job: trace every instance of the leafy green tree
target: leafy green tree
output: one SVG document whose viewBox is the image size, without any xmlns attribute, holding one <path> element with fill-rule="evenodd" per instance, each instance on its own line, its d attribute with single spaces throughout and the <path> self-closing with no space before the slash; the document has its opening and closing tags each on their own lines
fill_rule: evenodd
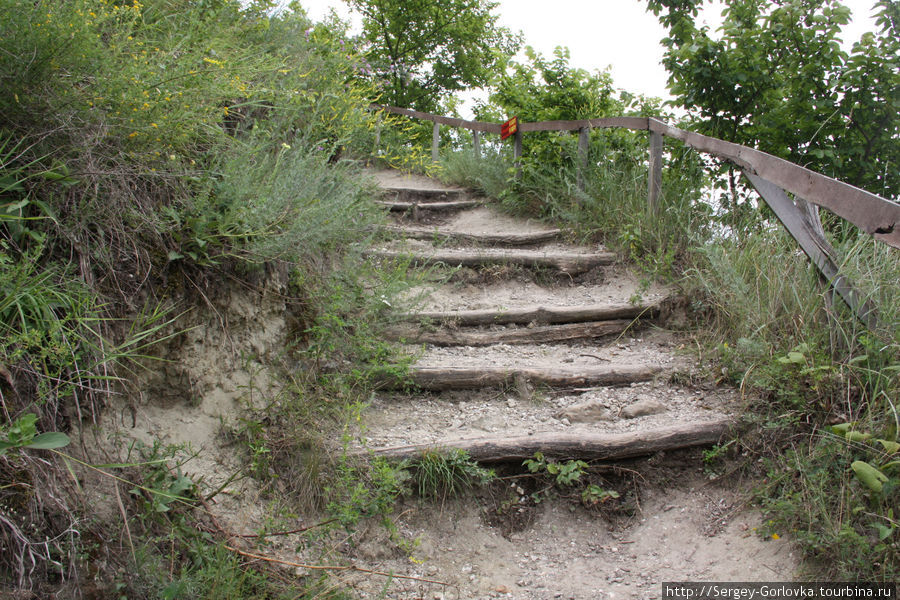
<svg viewBox="0 0 900 600">
<path fill-rule="evenodd" d="M 595 118 L 605 116 L 622 108 L 615 98 L 612 77 L 606 72 L 591 72 L 569 66 L 570 53 L 566 47 L 556 47 L 553 59 L 548 59 L 535 52 L 533 48 L 527 47 L 525 51 L 528 61 L 523 63 L 511 62 L 506 71 L 497 81 L 495 91 L 490 97 L 490 102 L 505 111 L 506 115 L 517 115 L 525 121 Z M 503 114 L 495 116 L 505 119 Z"/>
<path fill-rule="evenodd" d="M 663 62 L 670 73 L 669 86 L 677 104 L 689 112 L 701 132 L 760 149 L 890 197 L 900 193 L 897 140 L 900 129 L 898 107 L 898 55 L 898 3 L 894 0 L 879 0 L 881 34 L 866 34 L 849 55 L 840 48 L 840 32 L 850 19 L 850 11 L 836 0 L 728 0 L 720 37 L 712 37 L 707 27 L 697 28 L 695 21 L 702 0 L 648 0 L 649 8 L 670 31 L 663 43 L 668 48 Z M 737 198 L 734 169 L 728 166 L 732 200 Z"/>
<path fill-rule="evenodd" d="M 586 119 L 627 114 L 631 106 L 617 94 L 612 78 L 607 72 L 597 71 L 592 72 L 571 66 L 569 50 L 564 47 L 557 47 L 552 58 L 543 57 L 528 46 L 525 51 L 527 60 L 523 62 L 511 61 L 503 75 L 495 82 L 495 88 L 486 105 L 477 108 L 478 119 L 502 121 L 517 115 L 522 122 Z M 577 135 L 530 134 L 523 137 L 523 156 L 526 160 L 526 176 L 529 163 L 542 167 L 567 168 L 576 157 Z M 646 152 L 646 142 L 642 141 L 632 132 L 625 130 L 598 130 L 591 133 L 591 151 L 608 160 L 616 156 L 628 161 L 639 160 Z M 631 102 L 633 97 L 625 95 Z"/>
<path fill-rule="evenodd" d="M 497 25 L 497 15 L 491 13 L 498 3 L 485 0 L 448 0 L 440 2 L 429 0 L 344 0 L 354 9 L 361 13 L 363 20 L 362 36 L 367 48 L 367 58 L 374 75 L 382 82 L 382 100 L 389 104 L 432 112 L 446 96 L 454 92 L 485 85 L 517 49 L 519 40 L 506 29 Z"/>
</svg>

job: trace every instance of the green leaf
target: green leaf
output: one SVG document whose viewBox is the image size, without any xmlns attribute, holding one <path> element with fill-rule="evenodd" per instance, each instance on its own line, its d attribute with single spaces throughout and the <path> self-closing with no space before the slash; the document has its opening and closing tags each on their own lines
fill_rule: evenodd
<svg viewBox="0 0 900 600">
<path fill-rule="evenodd" d="M 893 441 L 878 439 L 874 440 L 880 443 L 883 447 L 885 452 L 889 454 L 893 454 L 900 450 L 900 443 Z"/>
<path fill-rule="evenodd" d="M 893 532 L 893 527 L 888 527 L 880 523 L 876 523 L 872 525 L 878 532 L 879 541 L 883 541 L 889 537 L 890 537 Z"/>
<path fill-rule="evenodd" d="M 66 434 L 59 432 L 48 432 L 35 436 L 25 447 L 33 449 L 54 449 L 64 447 L 70 444 L 70 439 Z"/>
<path fill-rule="evenodd" d="M 854 471 L 858 479 L 871 490 L 877 493 L 881 492 L 883 488 L 883 483 L 888 482 L 888 477 L 878 469 L 867 462 L 863 461 L 854 461 L 851 465 L 852 470 Z"/>
<path fill-rule="evenodd" d="M 849 430 L 852 424 L 846 421 L 845 423 L 836 424 L 831 427 L 832 432 L 842 436 L 846 434 Z"/>
<path fill-rule="evenodd" d="M 869 439 L 873 436 L 868 433 L 858 432 L 860 431 L 849 431 L 845 433 L 845 437 L 848 441 L 853 442 L 862 442 Z"/>
</svg>

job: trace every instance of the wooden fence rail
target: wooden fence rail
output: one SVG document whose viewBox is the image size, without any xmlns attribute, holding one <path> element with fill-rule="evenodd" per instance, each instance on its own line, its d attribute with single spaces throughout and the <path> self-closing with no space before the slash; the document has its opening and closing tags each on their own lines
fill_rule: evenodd
<svg viewBox="0 0 900 600">
<path fill-rule="evenodd" d="M 831 286 L 847 303 L 862 322 L 873 329 L 878 325 L 875 308 L 861 297 L 848 279 L 839 273 L 834 250 L 823 236 L 820 224 L 813 223 L 805 202 L 827 209 L 894 248 L 900 248 L 900 205 L 874 194 L 761 151 L 734 143 L 676 128 L 652 117 L 614 117 L 567 121 L 519 122 L 514 141 L 514 156 L 519 173 L 522 148 L 522 134 L 531 132 L 554 131 L 579 131 L 577 179 L 580 189 L 584 184 L 583 173 L 588 161 L 589 131 L 594 128 L 623 128 L 649 131 L 648 211 L 655 212 L 659 209 L 664 136 L 679 140 L 689 147 L 730 162 L 740 168 L 764 201 L 768 204 Z M 439 160 L 440 125 L 471 130 L 476 153 L 480 153 L 480 133 L 501 133 L 501 124 L 447 117 L 396 107 L 373 105 L 374 109 L 433 122 L 432 159 Z M 793 194 L 797 201 L 792 200 L 786 192 Z"/>
</svg>

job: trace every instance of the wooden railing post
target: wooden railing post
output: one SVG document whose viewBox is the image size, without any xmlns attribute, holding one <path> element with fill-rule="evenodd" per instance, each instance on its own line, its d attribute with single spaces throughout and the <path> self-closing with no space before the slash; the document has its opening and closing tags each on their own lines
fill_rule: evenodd
<svg viewBox="0 0 900 600">
<path fill-rule="evenodd" d="M 579 128 L 579 135 L 577 157 L 577 161 L 576 182 L 578 190 L 583 192 L 585 189 L 585 178 L 588 164 L 588 160 L 590 137 L 590 129 L 586 127 Z"/>
<path fill-rule="evenodd" d="M 476 158 L 481 158 L 480 137 L 480 132 L 476 130 L 473 130 L 473 141 L 474 153 Z"/>
<path fill-rule="evenodd" d="M 521 128 L 518 127 L 514 135 L 514 152 L 515 178 L 520 180 L 522 172 L 521 160 L 522 150 L 522 133 Z"/>
<path fill-rule="evenodd" d="M 433 125 L 432 150 L 432 161 L 436 164 L 439 160 L 439 154 L 440 132 L 440 125 L 436 120 Z"/>
<path fill-rule="evenodd" d="M 655 131 L 650 131 L 649 150 L 648 196 L 648 209 L 651 214 L 657 214 L 659 207 L 659 198 L 661 190 L 662 162 L 662 149 L 663 143 L 661 134 Z"/>
<path fill-rule="evenodd" d="M 850 280 L 841 274 L 835 261 L 836 253 L 814 222 L 810 220 L 809 213 L 792 201 L 781 187 L 745 169 L 744 174 L 766 203 L 773 211 L 835 292 L 840 295 L 862 323 L 872 330 L 876 330 L 878 321 L 877 312 L 872 302 L 864 298 L 855 288 Z"/>
<path fill-rule="evenodd" d="M 381 137 L 382 119 L 382 115 L 380 111 L 376 115 L 376 122 L 375 141 L 374 145 L 375 147 L 375 151 L 374 153 L 377 157 L 380 147 Z"/>
</svg>

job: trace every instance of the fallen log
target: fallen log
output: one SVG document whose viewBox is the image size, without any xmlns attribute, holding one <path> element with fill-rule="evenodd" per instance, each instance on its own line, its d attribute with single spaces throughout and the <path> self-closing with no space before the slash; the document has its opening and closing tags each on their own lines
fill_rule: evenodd
<svg viewBox="0 0 900 600">
<path fill-rule="evenodd" d="M 382 387 L 391 388 L 405 387 L 410 384 L 421 389 L 435 391 L 457 389 L 472 389 L 512 385 L 517 379 L 527 381 L 533 384 L 554 387 L 582 387 L 598 385 L 608 386 L 625 385 L 630 383 L 651 380 L 664 370 L 659 366 L 609 365 L 602 367 L 584 367 L 576 369 L 511 367 L 412 367 L 405 378 L 386 376 L 380 383 Z"/>
<path fill-rule="evenodd" d="M 441 242 L 453 242 L 501 246 L 521 246 L 538 244 L 554 240 L 560 235 L 561 230 L 557 229 L 527 233 L 505 233 L 501 234 L 479 233 L 481 234 L 444 231 L 432 229 L 386 225 L 380 228 L 384 231 L 400 235 L 410 239 L 427 240 Z"/>
<path fill-rule="evenodd" d="M 545 457 L 559 459 L 618 460 L 689 447 L 714 445 L 727 434 L 734 424 L 729 418 L 700 423 L 691 423 L 656 429 L 618 433 L 588 433 L 544 432 L 527 435 L 447 440 L 441 442 L 374 449 L 358 452 L 366 455 L 394 460 L 415 459 L 426 452 L 458 449 L 466 451 L 474 461 L 485 463 L 521 461 L 533 457 L 536 452 L 542 452 Z"/>
<path fill-rule="evenodd" d="M 389 327 L 383 334 L 387 339 L 441 346 L 486 346 L 494 344 L 516 344 L 543 343 L 579 339 L 595 338 L 622 332 L 632 324 L 634 320 L 609 320 L 607 321 L 543 326 L 490 331 L 448 330 L 425 331 L 409 325 Z"/>
<path fill-rule="evenodd" d="M 623 303 L 621 304 L 603 304 L 571 307 L 567 306 L 551 307 L 535 306 L 504 310 L 487 309 L 471 310 L 400 313 L 395 316 L 398 320 L 412 322 L 454 323 L 460 326 L 474 326 L 478 325 L 526 323 L 569 323 L 618 319 L 631 319 L 641 317 L 652 318 L 659 313 L 659 303 L 649 304 L 651 305 Z"/>
<path fill-rule="evenodd" d="M 598 266 L 612 264 L 615 260 L 615 254 L 607 252 L 603 253 L 581 254 L 560 252 L 556 253 L 548 253 L 520 250 L 508 250 L 502 253 L 467 251 L 463 252 L 438 250 L 426 253 L 407 252 L 394 250 L 375 250 L 367 252 L 367 255 L 385 258 L 412 258 L 413 262 L 420 264 L 444 263 L 450 266 L 473 267 L 500 264 L 508 264 L 526 267 L 535 267 L 552 268 L 571 275 L 582 273 Z"/>
</svg>

